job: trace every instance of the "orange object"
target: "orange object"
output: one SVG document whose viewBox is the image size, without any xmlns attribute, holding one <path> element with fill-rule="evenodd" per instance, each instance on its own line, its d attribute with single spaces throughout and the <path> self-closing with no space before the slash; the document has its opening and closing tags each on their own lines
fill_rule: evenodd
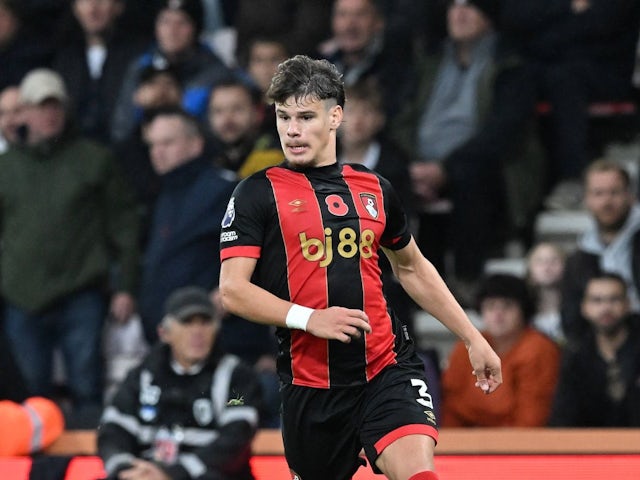
<svg viewBox="0 0 640 480">
<path fill-rule="evenodd" d="M 7 400 L 0 401 L 0 456 L 15 456 L 28 455 L 40 451 L 53 443 L 62 433 L 64 429 L 64 419 L 61 409 L 52 401 L 42 397 L 31 397 L 21 404 Z"/>
</svg>

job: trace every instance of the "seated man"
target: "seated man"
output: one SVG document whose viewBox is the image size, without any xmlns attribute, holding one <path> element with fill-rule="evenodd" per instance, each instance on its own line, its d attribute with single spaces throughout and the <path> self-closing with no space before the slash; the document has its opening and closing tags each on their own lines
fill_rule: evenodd
<svg viewBox="0 0 640 480">
<path fill-rule="evenodd" d="M 638 407 L 640 400 L 640 328 L 637 314 L 631 314 L 626 280 L 620 275 L 604 272 L 591 277 L 587 282 L 581 304 L 582 316 L 588 321 L 588 330 L 579 340 L 570 343 L 563 352 L 560 376 L 549 425 L 561 427 L 640 427 L 640 411 Z"/>
<path fill-rule="evenodd" d="M 511 236 L 522 236 L 537 206 L 538 167 L 540 163 L 529 135 L 529 119 L 521 114 L 521 102 L 528 99 L 532 93 L 520 87 L 525 73 L 521 59 L 501 47 L 502 41 L 496 28 L 497 4 L 492 1 L 468 0 L 447 1 L 447 36 L 439 52 L 425 57 L 420 68 L 420 81 L 414 98 L 392 122 L 393 136 L 413 155 L 410 171 L 414 191 L 418 198 L 419 220 L 418 245 L 441 270 L 448 266 L 444 259 L 451 253 L 453 258 L 451 271 L 444 272 L 448 281 L 455 279 L 454 291 L 463 303 L 472 303 L 473 290 L 483 271 L 485 261 L 495 255 L 500 256 L 504 242 Z M 519 170 L 526 171 L 526 182 L 512 179 Z M 444 223 L 441 213 L 452 210 Z"/>
<path fill-rule="evenodd" d="M 160 341 L 140 366 L 131 371 L 104 412 L 98 432 L 98 450 L 110 479 L 123 478 L 148 478 L 162 479 L 177 478 L 207 478 L 225 480 L 253 480 L 249 462 L 252 442 L 258 423 L 258 412 L 261 401 L 261 389 L 254 372 L 236 357 L 222 352 L 216 342 L 221 316 L 215 309 L 206 290 L 195 287 L 184 287 L 173 292 L 166 302 L 164 319 L 159 327 Z"/>
</svg>

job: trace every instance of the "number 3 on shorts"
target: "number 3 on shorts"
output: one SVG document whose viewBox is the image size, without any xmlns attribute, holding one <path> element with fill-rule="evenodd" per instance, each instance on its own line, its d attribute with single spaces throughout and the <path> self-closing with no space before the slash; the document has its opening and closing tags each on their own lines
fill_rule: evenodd
<svg viewBox="0 0 640 480">
<path fill-rule="evenodd" d="M 414 378 L 410 380 L 413 387 L 419 387 L 418 392 L 420 396 L 419 398 L 416 398 L 416 402 L 426 407 L 433 409 L 432 396 L 427 392 L 428 388 L 424 380 Z"/>
</svg>

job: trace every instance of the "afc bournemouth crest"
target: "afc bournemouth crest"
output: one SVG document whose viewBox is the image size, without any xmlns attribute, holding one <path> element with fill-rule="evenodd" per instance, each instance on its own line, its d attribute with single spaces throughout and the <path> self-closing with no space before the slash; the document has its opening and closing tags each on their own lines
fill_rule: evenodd
<svg viewBox="0 0 640 480">
<path fill-rule="evenodd" d="M 364 207 L 369 214 L 372 218 L 377 219 L 379 215 L 378 204 L 376 196 L 370 193 L 360 193 L 360 199 Z"/>
</svg>

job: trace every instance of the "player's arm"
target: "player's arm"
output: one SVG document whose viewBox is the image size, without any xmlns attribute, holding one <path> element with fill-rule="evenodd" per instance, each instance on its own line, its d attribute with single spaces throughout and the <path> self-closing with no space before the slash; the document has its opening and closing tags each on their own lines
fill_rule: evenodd
<svg viewBox="0 0 640 480">
<path fill-rule="evenodd" d="M 487 393 L 494 391 L 502 382 L 501 363 L 499 358 L 482 335 L 470 321 L 462 308 L 456 300 L 435 268 L 422 254 L 412 238 L 406 246 L 398 250 L 383 249 L 389 259 L 394 272 L 403 287 L 420 307 L 435 317 L 461 339 L 466 345 L 473 370 L 478 380 L 478 386 Z"/>
<path fill-rule="evenodd" d="M 312 309 L 283 300 L 250 281 L 257 263 L 257 259 L 245 257 L 232 257 L 224 260 L 221 267 L 220 284 L 220 293 L 222 302 L 225 309 L 241 317 L 260 323 L 286 328 L 297 328 L 321 338 L 334 339 L 347 343 L 354 337 L 360 336 L 363 331 L 367 333 L 371 331 L 366 314 L 360 310 L 337 307 L 331 307 L 327 309 Z"/>
</svg>

